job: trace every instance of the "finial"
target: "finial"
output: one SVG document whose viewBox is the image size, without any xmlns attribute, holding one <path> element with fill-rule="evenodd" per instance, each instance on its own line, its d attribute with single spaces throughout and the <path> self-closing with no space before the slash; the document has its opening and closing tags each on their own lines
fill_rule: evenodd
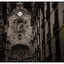
<svg viewBox="0 0 64 64">
<path fill-rule="evenodd" d="M 16 8 L 19 9 L 23 9 L 24 5 L 24 3 L 22 2 L 17 2 L 16 4 Z"/>
</svg>

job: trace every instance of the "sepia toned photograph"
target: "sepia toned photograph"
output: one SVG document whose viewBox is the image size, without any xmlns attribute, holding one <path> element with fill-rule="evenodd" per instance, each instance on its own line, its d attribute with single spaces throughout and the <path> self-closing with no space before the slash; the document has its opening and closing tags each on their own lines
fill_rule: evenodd
<svg viewBox="0 0 64 64">
<path fill-rule="evenodd" d="M 7 2 L 1 2 L 0 0 L 0 62 L 59 62 L 64 61 L 64 2 L 50 2 L 52 1 L 46 2 L 48 1 L 36 2 L 35 1 L 29 2 L 22 1 L 18 2 L 20 1 L 15 2 L 9 1 L 11 2 L 5 1 Z"/>
</svg>

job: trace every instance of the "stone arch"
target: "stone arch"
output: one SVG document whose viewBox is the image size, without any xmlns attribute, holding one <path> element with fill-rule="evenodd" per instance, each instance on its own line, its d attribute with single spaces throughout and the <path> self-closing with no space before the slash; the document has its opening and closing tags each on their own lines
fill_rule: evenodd
<svg viewBox="0 0 64 64">
<path fill-rule="evenodd" d="M 25 60 L 31 57 L 32 55 L 31 51 L 29 47 L 25 45 L 18 44 L 13 46 L 12 46 L 10 50 L 9 51 L 8 57 L 8 61 L 12 61 L 10 62 L 17 61 L 27 61 Z M 28 61 L 30 61 L 30 60 L 26 60 Z"/>
</svg>

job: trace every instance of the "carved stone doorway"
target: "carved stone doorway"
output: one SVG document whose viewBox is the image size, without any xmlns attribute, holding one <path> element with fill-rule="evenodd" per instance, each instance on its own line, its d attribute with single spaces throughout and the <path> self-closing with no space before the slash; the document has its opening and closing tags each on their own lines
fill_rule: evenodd
<svg viewBox="0 0 64 64">
<path fill-rule="evenodd" d="M 19 44 L 18 45 L 12 46 L 10 50 L 9 51 L 8 58 L 8 62 L 31 62 L 31 58 L 32 54 L 30 48 L 28 46 Z"/>
</svg>

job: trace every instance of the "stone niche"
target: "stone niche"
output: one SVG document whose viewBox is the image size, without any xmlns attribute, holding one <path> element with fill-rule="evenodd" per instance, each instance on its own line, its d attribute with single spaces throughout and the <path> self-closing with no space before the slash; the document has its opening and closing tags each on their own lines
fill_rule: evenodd
<svg viewBox="0 0 64 64">
<path fill-rule="evenodd" d="M 25 9 L 15 9 L 7 18 L 7 23 L 6 30 L 5 30 L 7 34 L 7 38 L 6 39 L 8 43 L 6 43 L 6 50 L 5 53 L 6 51 L 7 53 L 6 54 L 6 59 L 4 60 L 9 61 L 29 61 L 27 58 L 31 57 L 32 53 L 31 48 L 31 44 L 29 43 L 32 39 L 33 38 L 32 33 L 32 27 L 30 23 L 32 22 L 30 22 L 31 20 L 31 14 Z M 8 50 L 9 50 L 8 53 L 7 50 Z"/>
</svg>

